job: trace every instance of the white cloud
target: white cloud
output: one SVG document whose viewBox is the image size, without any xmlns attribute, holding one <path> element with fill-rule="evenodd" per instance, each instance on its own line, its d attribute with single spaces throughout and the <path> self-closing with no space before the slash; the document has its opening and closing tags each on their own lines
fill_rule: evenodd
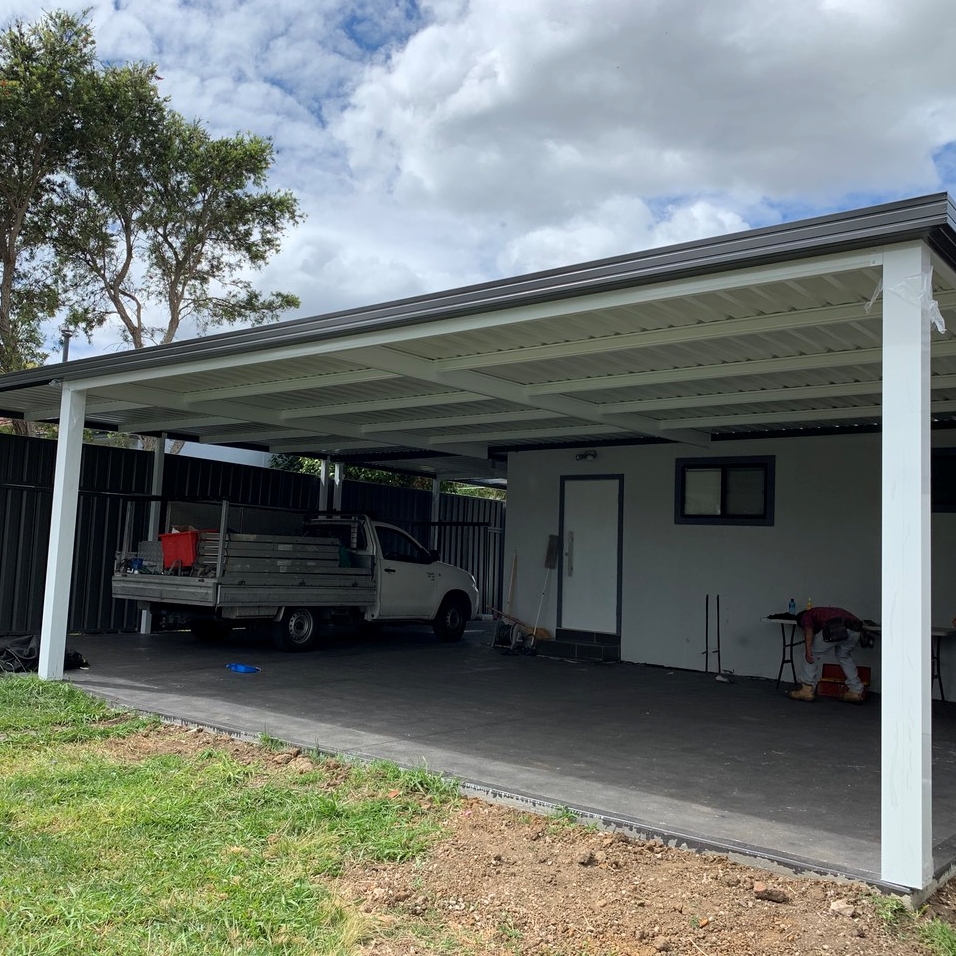
<svg viewBox="0 0 956 956">
<path fill-rule="evenodd" d="M 433 0 L 286 0 L 94 0 L 91 15 L 102 56 L 155 60 L 172 104 L 186 115 L 203 117 L 218 136 L 245 129 L 272 136 L 278 153 L 272 184 L 295 191 L 309 217 L 261 276 L 262 287 L 289 289 L 303 298 L 302 314 L 313 314 L 737 230 L 783 218 L 948 188 L 956 168 L 956 113 L 956 23 L 947 0 L 735 0 L 704 4 L 696 0 Z M 32 3 L 0 0 L 0 15 L 37 16 Z M 78 10 L 89 0 L 68 0 Z"/>
<path fill-rule="evenodd" d="M 833 5 L 738 1 L 704 5 L 687 0 L 663 3 L 610 0 L 588 5 L 550 0 L 475 0 L 461 18 L 428 26 L 386 65 L 371 68 L 336 130 L 349 145 L 356 170 L 393 184 L 398 195 L 472 214 L 493 210 L 527 223 L 560 222 L 616 193 L 652 197 L 722 193 L 829 201 L 849 190 L 903 191 L 937 187 L 931 149 L 956 134 L 951 124 L 956 93 L 956 67 L 950 52 L 954 31 L 946 2 Z"/>
</svg>

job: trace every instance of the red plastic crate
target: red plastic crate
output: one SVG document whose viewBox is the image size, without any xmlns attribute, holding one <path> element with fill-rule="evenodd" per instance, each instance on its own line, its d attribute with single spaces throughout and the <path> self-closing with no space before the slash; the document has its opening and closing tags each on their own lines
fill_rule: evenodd
<svg viewBox="0 0 956 956">
<path fill-rule="evenodd" d="M 163 553 L 163 563 L 164 569 L 168 569 L 178 562 L 184 567 L 191 567 L 197 559 L 200 531 L 186 531 L 184 532 L 173 532 L 159 535 Z"/>
</svg>

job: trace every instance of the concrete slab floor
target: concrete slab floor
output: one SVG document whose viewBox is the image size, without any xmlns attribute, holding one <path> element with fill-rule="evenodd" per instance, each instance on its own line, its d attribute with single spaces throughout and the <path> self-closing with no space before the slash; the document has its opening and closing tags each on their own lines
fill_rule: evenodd
<svg viewBox="0 0 956 956">
<path fill-rule="evenodd" d="M 372 638 L 334 633 L 312 654 L 284 654 L 256 635 L 239 630 L 224 642 L 203 643 L 184 633 L 83 635 L 69 642 L 92 662 L 89 670 L 67 672 L 67 680 L 119 705 L 241 734 L 268 734 L 302 747 L 388 760 L 452 775 L 495 796 L 568 807 L 596 815 L 611 825 L 684 843 L 753 855 L 799 870 L 812 869 L 880 882 L 880 720 L 878 696 L 859 707 L 824 698 L 808 705 L 787 700 L 772 680 L 737 678 L 722 684 L 712 675 L 631 664 L 572 663 L 543 657 L 505 655 L 491 646 L 492 626 L 475 622 L 460 644 L 441 644 L 427 629 L 389 628 Z M 956 859 L 956 704 L 934 703 L 934 859 L 939 872 Z M 225 664 L 239 661 L 261 668 L 254 674 L 234 673 Z"/>
</svg>

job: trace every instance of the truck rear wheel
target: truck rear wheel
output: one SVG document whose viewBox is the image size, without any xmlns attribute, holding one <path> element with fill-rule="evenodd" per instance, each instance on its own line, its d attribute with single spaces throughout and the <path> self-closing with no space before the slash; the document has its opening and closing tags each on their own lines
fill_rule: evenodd
<svg viewBox="0 0 956 956">
<path fill-rule="evenodd" d="M 467 598 L 459 594 L 450 594 L 445 597 L 433 622 L 433 629 L 440 641 L 447 642 L 454 642 L 461 639 L 470 616 L 470 605 Z"/>
<path fill-rule="evenodd" d="M 313 649 L 318 641 L 318 621 L 310 608 L 291 608 L 286 611 L 276 631 L 275 638 L 275 644 L 278 649 L 288 652 L 299 652 Z"/>
</svg>

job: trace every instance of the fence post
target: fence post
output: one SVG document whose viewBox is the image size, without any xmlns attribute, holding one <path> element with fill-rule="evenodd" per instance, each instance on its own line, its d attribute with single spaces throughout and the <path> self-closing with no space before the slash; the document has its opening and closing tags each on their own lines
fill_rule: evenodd
<svg viewBox="0 0 956 956">
<path fill-rule="evenodd" d="M 153 456 L 151 484 L 151 495 L 160 497 L 162 493 L 165 459 L 165 450 L 166 436 L 163 432 L 155 441 Z M 153 499 L 150 503 L 147 531 L 147 540 L 153 541 L 158 540 L 161 509 L 161 502 Z M 152 632 L 153 616 L 151 610 L 143 610 L 141 614 L 140 627 L 140 633 L 148 634 Z"/>
</svg>

